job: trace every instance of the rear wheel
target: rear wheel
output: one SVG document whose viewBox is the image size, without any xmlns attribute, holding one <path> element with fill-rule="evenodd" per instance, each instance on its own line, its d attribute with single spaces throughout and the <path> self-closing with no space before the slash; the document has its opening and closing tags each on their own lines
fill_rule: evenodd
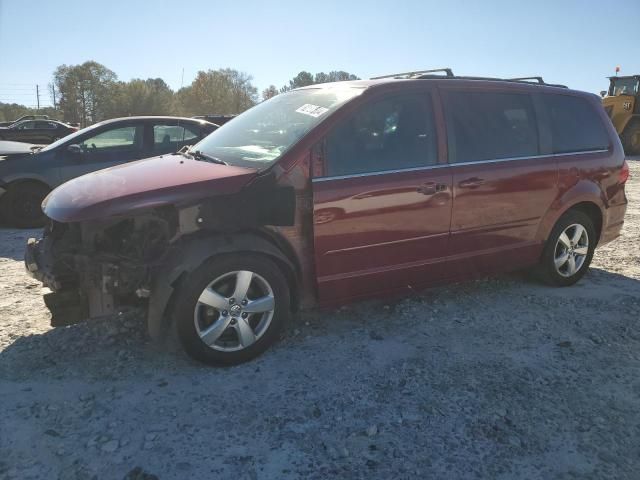
<svg viewBox="0 0 640 480">
<path fill-rule="evenodd" d="M 536 272 L 545 283 L 556 286 L 571 286 L 581 279 L 588 269 L 592 259 L 597 239 L 593 223 L 589 216 L 580 211 L 569 211 L 560 218 L 554 227 L 545 245 L 540 263 Z"/>
<path fill-rule="evenodd" d="M 621 136 L 621 138 L 626 155 L 640 155 L 640 120 L 632 120 L 627 126 Z"/>
<path fill-rule="evenodd" d="M 278 339 L 278 335 L 290 315 L 290 295 L 287 282 L 279 267 L 270 260 L 259 255 L 245 254 L 233 254 L 212 258 L 188 276 L 179 289 L 174 309 L 173 317 L 177 324 L 179 338 L 187 353 L 195 359 L 211 365 L 233 365 L 248 361 L 262 353 Z"/>
<path fill-rule="evenodd" d="M 50 190 L 47 186 L 35 183 L 16 183 L 8 187 L 7 191 L 0 199 L 0 209 L 5 220 L 12 226 L 20 228 L 29 228 L 42 227 L 46 219 L 41 207 L 42 202 Z"/>
</svg>

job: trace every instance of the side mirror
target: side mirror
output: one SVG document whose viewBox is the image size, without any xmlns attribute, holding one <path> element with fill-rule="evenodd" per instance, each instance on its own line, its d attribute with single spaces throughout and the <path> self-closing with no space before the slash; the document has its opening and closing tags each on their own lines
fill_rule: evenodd
<svg viewBox="0 0 640 480">
<path fill-rule="evenodd" d="M 77 144 L 72 144 L 67 147 L 67 151 L 70 153 L 75 154 L 77 155 L 82 154 L 82 148 Z"/>
<path fill-rule="evenodd" d="M 607 92 L 605 91 L 600 91 L 600 94 L 603 99 L 606 96 Z"/>
</svg>

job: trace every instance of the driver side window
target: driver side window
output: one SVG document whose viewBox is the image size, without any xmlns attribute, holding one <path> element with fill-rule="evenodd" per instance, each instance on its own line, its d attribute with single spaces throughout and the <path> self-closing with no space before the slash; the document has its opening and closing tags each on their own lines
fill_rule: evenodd
<svg viewBox="0 0 640 480">
<path fill-rule="evenodd" d="M 79 145 L 84 152 L 120 151 L 141 150 L 143 145 L 143 126 L 139 125 L 137 126 L 129 126 L 117 128 L 110 130 L 104 131 L 94 136 L 84 140 Z"/>
<path fill-rule="evenodd" d="M 437 138 L 429 92 L 395 95 L 370 103 L 342 122 L 327 136 L 325 149 L 326 169 L 326 176 L 337 176 L 399 170 L 433 165 L 437 163 Z"/>
</svg>

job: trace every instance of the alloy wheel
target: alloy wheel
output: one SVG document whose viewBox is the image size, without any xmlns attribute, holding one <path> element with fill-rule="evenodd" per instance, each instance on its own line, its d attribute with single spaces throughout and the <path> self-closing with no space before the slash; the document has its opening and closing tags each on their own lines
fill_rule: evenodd
<svg viewBox="0 0 640 480">
<path fill-rule="evenodd" d="M 261 276 L 254 272 L 244 270 L 227 273 L 213 280 L 202 292 L 196 304 L 194 314 L 194 322 L 197 334 L 204 343 L 213 349 L 226 352 L 243 350 L 256 342 L 267 330 L 273 318 L 275 307 L 275 299 L 273 290 L 267 281 Z"/>
<path fill-rule="evenodd" d="M 562 277 L 572 277 L 581 269 L 584 264 L 589 252 L 589 239 L 587 230 L 583 225 L 577 224 L 572 224 L 565 229 L 558 238 L 555 248 L 554 257 L 554 261 L 556 270 Z"/>
</svg>

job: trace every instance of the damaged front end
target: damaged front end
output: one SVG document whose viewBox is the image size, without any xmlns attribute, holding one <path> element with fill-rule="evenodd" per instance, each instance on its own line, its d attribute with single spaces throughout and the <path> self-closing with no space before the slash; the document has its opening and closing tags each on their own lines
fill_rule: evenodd
<svg viewBox="0 0 640 480">
<path fill-rule="evenodd" d="M 25 255 L 27 271 L 52 291 L 43 297 L 51 313 L 51 326 L 71 325 L 88 319 L 113 314 L 133 305 L 146 309 L 148 331 L 152 338 L 159 338 L 166 329 L 167 312 L 172 296 L 184 277 L 213 255 L 236 252 L 259 252 L 273 258 L 287 272 L 295 288 L 300 270 L 309 270 L 308 266 L 299 266 L 298 258 L 311 256 L 300 253 L 309 247 L 302 218 L 312 218 L 306 209 L 310 203 L 305 197 L 309 191 L 282 178 L 276 180 L 275 175 L 256 176 L 254 171 L 166 157 L 162 162 L 172 162 L 177 177 L 185 166 L 191 168 L 182 181 L 163 175 L 135 185 L 131 180 L 131 169 L 151 165 L 158 168 L 167 167 L 157 160 L 142 161 L 122 173 L 116 169 L 94 173 L 74 180 L 53 191 L 43 205 L 49 221 L 40 240 L 29 239 Z M 203 169 L 196 183 L 192 177 L 196 169 Z M 118 196 L 113 194 L 119 188 Z"/>
<path fill-rule="evenodd" d="M 150 295 L 150 286 L 154 273 L 163 263 L 169 252 L 171 239 L 176 236 L 178 223 L 176 210 L 168 207 L 129 217 L 114 217 L 106 220 L 71 223 L 63 223 L 51 220 L 46 227 L 42 239 L 29 239 L 25 255 L 26 269 L 53 292 L 44 295 L 45 304 L 52 313 L 51 321 L 52 327 L 74 324 L 91 317 L 98 317 L 115 313 L 124 306 L 138 306 Z"/>
</svg>

